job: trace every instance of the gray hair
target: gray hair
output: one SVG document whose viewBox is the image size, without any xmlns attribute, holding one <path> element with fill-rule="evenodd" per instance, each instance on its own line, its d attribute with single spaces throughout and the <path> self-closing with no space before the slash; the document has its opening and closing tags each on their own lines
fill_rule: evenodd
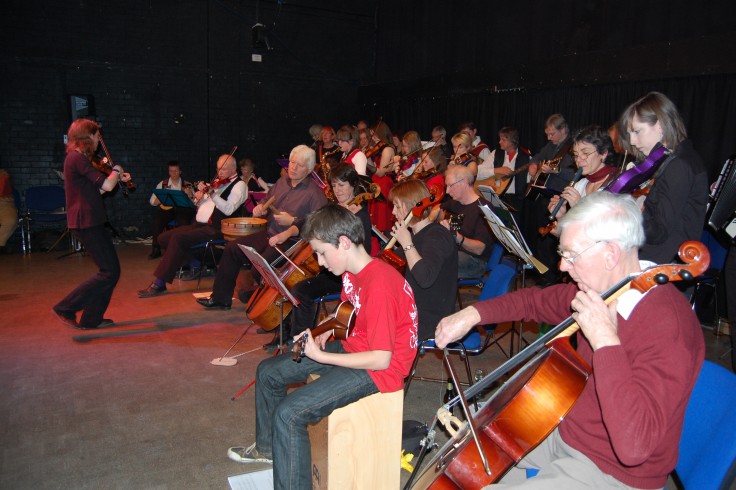
<svg viewBox="0 0 736 490">
<path fill-rule="evenodd" d="M 642 212 L 634 199 L 629 195 L 614 194 L 606 191 L 601 191 L 585 196 L 558 221 L 558 228 L 561 234 L 566 227 L 574 223 L 581 223 L 588 238 L 595 241 L 617 242 L 623 250 L 641 247 L 645 241 Z"/>
<path fill-rule="evenodd" d="M 290 152 L 289 160 L 293 160 L 296 159 L 306 164 L 310 171 L 314 169 L 316 161 L 316 155 L 314 150 L 309 147 L 305 145 L 298 145 L 292 149 L 291 154 Z"/>
</svg>

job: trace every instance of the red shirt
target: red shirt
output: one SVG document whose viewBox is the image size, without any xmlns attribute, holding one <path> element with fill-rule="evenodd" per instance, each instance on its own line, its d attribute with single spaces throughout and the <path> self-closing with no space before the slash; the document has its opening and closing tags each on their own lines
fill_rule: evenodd
<svg viewBox="0 0 736 490">
<path fill-rule="evenodd" d="M 350 353 L 377 350 L 392 351 L 392 356 L 388 368 L 380 371 L 368 371 L 379 390 L 385 393 L 398 391 L 403 388 L 403 381 L 408 374 L 416 354 L 417 345 L 418 312 L 411 288 L 406 281 L 394 268 L 379 260 L 373 260 L 357 274 L 347 272 L 342 275 L 343 284 L 342 299 L 351 301 L 356 310 L 356 321 L 349 337 L 342 341 L 345 350 Z"/>
</svg>

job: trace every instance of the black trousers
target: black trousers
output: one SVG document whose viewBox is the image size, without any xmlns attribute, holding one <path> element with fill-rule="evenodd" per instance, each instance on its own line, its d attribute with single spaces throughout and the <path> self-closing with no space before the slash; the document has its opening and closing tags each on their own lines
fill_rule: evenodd
<svg viewBox="0 0 736 490">
<path fill-rule="evenodd" d="M 167 210 L 157 207 L 154 213 L 152 225 L 152 245 L 155 247 L 160 247 L 158 240 L 159 235 L 164 231 L 166 226 L 170 221 L 175 220 L 176 226 L 178 227 L 191 224 L 194 217 L 196 208 L 192 208 L 174 207 Z"/>
<path fill-rule="evenodd" d="M 53 307 L 60 312 L 75 314 L 82 310 L 82 315 L 79 320 L 80 327 L 96 327 L 103 319 L 115 287 L 120 277 L 120 264 L 110 234 L 102 224 L 91 228 L 79 229 L 73 229 L 72 231 L 98 267 L 98 272 L 83 282 Z"/>
<path fill-rule="evenodd" d="M 162 233 L 158 239 L 160 245 L 165 251 L 154 273 L 155 277 L 168 283 L 172 282 L 178 269 L 192 258 L 191 249 L 193 245 L 215 239 L 222 239 L 222 234 L 217 230 L 208 224 L 195 223 L 195 224 L 178 227 Z"/>
<path fill-rule="evenodd" d="M 297 283 L 290 291 L 300 302 L 299 306 L 292 309 L 291 326 L 290 336 L 292 337 L 302 332 L 308 328 L 312 328 L 316 312 L 317 305 L 314 303 L 314 299 L 327 295 L 339 293 L 342 288 L 342 283 L 341 278 L 324 269 L 320 274 Z"/>
<path fill-rule="evenodd" d="M 226 246 L 220 259 L 211 297 L 217 303 L 227 304 L 231 303 L 237 279 L 240 269 L 252 265 L 238 245 L 245 245 L 251 247 L 263 257 L 269 264 L 281 255 L 268 243 L 269 237 L 265 230 L 230 241 Z M 290 239 L 280 247 L 284 251 L 297 240 Z M 257 270 L 252 268 L 253 280 L 257 281 L 261 278 Z"/>
</svg>

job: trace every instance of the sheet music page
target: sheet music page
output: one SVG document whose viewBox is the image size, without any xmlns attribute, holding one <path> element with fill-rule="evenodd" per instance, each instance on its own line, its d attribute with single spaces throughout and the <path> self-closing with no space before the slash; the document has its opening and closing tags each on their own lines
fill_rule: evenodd
<svg viewBox="0 0 736 490">
<path fill-rule="evenodd" d="M 533 257 L 522 237 L 519 233 L 514 223 L 512 228 L 506 226 L 503 222 L 486 204 L 479 206 L 484 214 L 493 234 L 504 247 L 510 252 L 525 261 L 525 263 L 533 265 L 540 273 L 545 273 L 548 269 L 546 266 Z M 511 220 L 513 224 L 513 216 Z"/>
<path fill-rule="evenodd" d="M 232 490 L 268 490 L 274 488 L 273 479 L 273 469 L 271 468 L 228 477 L 228 482 Z"/>
<path fill-rule="evenodd" d="M 268 284 L 279 292 L 291 303 L 298 306 L 300 303 L 291 293 L 287 287 L 285 286 L 269 263 L 254 249 L 251 247 L 240 244 L 237 245 L 239 247 Z"/>
</svg>

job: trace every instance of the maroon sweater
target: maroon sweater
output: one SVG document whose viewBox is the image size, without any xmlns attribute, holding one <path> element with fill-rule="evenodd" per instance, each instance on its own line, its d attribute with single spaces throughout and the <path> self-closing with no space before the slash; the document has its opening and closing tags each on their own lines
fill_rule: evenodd
<svg viewBox="0 0 736 490">
<path fill-rule="evenodd" d="M 654 287 L 640 300 L 627 319 L 618 314 L 618 334 L 622 345 L 601 348 L 594 352 L 584 336 L 578 335 L 578 352 L 594 370 L 578 401 L 560 425 L 560 433 L 564 441 L 590 458 L 601 470 L 628 485 L 640 488 L 663 488 L 677 461 L 679 440 L 686 406 L 704 358 L 704 341 L 700 324 L 683 294 L 672 285 Z M 578 289 L 574 284 L 561 284 L 544 289 L 530 288 L 476 304 L 484 325 L 520 318 L 558 324 L 570 315 L 569 305 Z"/>
</svg>

